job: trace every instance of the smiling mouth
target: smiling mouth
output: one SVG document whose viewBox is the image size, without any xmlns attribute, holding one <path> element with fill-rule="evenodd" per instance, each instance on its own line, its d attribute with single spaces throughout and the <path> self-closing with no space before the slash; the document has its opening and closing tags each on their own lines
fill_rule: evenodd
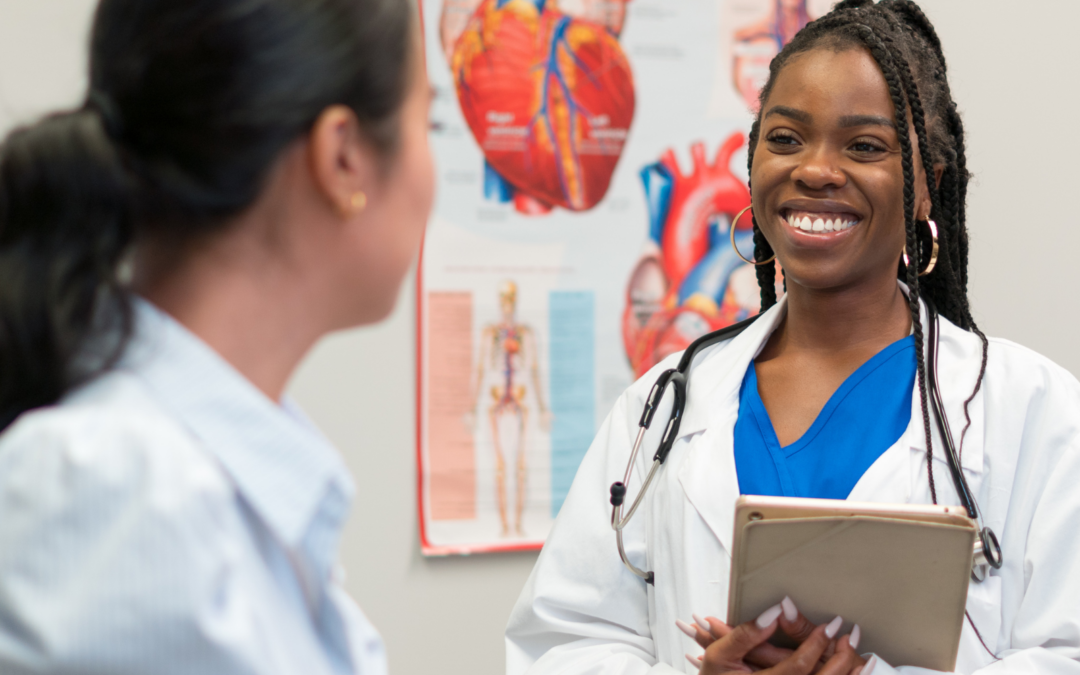
<svg viewBox="0 0 1080 675">
<path fill-rule="evenodd" d="M 808 233 L 824 233 L 845 231 L 857 225 L 861 220 L 859 216 L 853 213 L 816 212 L 789 209 L 781 212 L 781 218 L 791 227 Z"/>
</svg>

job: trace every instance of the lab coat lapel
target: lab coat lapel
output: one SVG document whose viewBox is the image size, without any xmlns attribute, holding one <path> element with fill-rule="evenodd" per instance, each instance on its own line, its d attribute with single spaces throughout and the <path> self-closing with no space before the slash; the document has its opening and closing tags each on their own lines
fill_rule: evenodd
<svg viewBox="0 0 1080 675">
<path fill-rule="evenodd" d="M 967 424 L 963 404 L 974 388 L 981 365 L 981 340 L 974 334 L 963 330 L 940 316 L 940 341 L 938 351 L 938 375 L 943 403 L 955 446 L 960 454 L 961 465 L 970 487 L 975 494 L 979 494 L 984 471 L 984 442 L 985 400 L 980 390 L 968 407 L 971 423 L 965 435 L 964 429 Z M 926 463 L 926 445 L 919 391 L 917 383 L 913 392 L 912 420 L 907 433 L 910 439 L 911 485 L 912 502 L 932 502 Z M 935 485 L 939 503 L 958 504 L 959 499 L 952 481 L 941 435 L 931 407 L 930 414 Z M 926 317 L 924 305 L 923 318 L 925 323 Z"/>
<path fill-rule="evenodd" d="M 913 387 L 911 420 L 902 437 L 866 471 L 848 496 L 848 500 L 896 503 L 931 503 L 925 458 L 926 442 L 918 383 Z M 974 387 L 981 359 L 981 344 L 977 336 L 960 329 L 943 317 L 939 317 L 940 337 L 938 361 L 938 373 L 944 405 L 955 443 L 959 449 L 965 421 L 963 403 Z M 984 400 L 980 392 L 968 407 L 972 423 L 964 438 L 961 463 L 970 486 L 977 494 L 983 470 L 984 452 Z M 954 504 L 959 502 L 952 484 L 941 436 L 931 409 L 931 430 L 934 447 L 933 456 L 936 486 L 940 502 Z M 928 325 L 924 304 L 922 310 L 923 325 Z"/>
<path fill-rule="evenodd" d="M 784 316 L 786 305 L 784 299 L 728 344 L 700 356 L 691 375 L 687 411 L 680 434 L 687 445 L 687 456 L 679 472 L 679 481 L 688 499 L 729 554 L 732 546 L 734 507 L 740 493 L 733 451 L 733 430 L 738 416 L 740 387 L 749 364 L 760 352 L 768 338 Z"/>
</svg>

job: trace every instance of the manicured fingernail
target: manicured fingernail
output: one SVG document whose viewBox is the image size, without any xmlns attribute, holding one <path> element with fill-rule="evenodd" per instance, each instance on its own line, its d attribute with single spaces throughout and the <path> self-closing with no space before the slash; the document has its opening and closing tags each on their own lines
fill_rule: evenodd
<svg viewBox="0 0 1080 675">
<path fill-rule="evenodd" d="M 756 625 L 761 629 L 765 629 L 774 623 L 780 615 L 783 610 L 781 604 L 777 604 L 764 611 L 756 620 Z"/>
<path fill-rule="evenodd" d="M 695 638 L 697 633 L 696 629 L 689 624 L 680 620 L 676 620 L 676 626 L 684 633 L 691 638 Z"/>
<path fill-rule="evenodd" d="M 837 616 L 826 626 L 825 635 L 830 639 L 834 638 L 839 631 L 843 623 L 843 620 L 841 616 Z"/>
<path fill-rule="evenodd" d="M 693 614 L 692 617 L 697 624 L 706 632 L 711 632 L 711 628 L 708 622 L 697 614 Z"/>
<path fill-rule="evenodd" d="M 861 636 L 861 630 L 859 625 L 855 624 L 849 636 L 849 643 L 852 649 L 856 649 L 859 643 Z"/>
<path fill-rule="evenodd" d="M 862 672 L 862 675 L 872 675 L 878 660 L 875 654 L 865 665 Z"/>
<path fill-rule="evenodd" d="M 787 596 L 780 602 L 785 619 L 789 622 L 794 622 L 798 616 L 798 611 L 793 601 Z"/>
<path fill-rule="evenodd" d="M 694 666 L 700 669 L 703 665 L 703 661 L 699 658 L 693 656 L 687 653 L 686 656 L 687 660 Z"/>
</svg>

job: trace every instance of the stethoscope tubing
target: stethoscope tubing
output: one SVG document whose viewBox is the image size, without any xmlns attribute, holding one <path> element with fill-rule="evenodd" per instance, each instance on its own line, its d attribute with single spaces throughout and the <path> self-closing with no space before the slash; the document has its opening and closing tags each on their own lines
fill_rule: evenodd
<svg viewBox="0 0 1080 675">
<path fill-rule="evenodd" d="M 931 380 L 929 389 L 931 404 L 938 426 L 952 479 L 961 503 L 967 511 L 970 518 L 977 523 L 979 540 L 977 544 L 972 576 L 978 581 L 985 579 L 988 573 L 986 565 L 999 570 L 1003 564 L 1003 554 L 996 535 L 992 529 L 984 525 L 981 512 L 964 475 L 959 454 L 956 449 L 950 427 L 941 396 L 938 372 L 939 318 L 933 302 L 928 298 L 923 298 L 927 308 L 929 323 L 927 357 L 929 376 Z"/>
<path fill-rule="evenodd" d="M 629 560 L 623 542 L 623 531 L 636 513 L 660 467 L 664 464 L 677 436 L 686 403 L 689 375 L 694 358 L 706 347 L 739 334 L 761 316 L 757 316 L 698 338 L 686 348 L 676 368 L 664 371 L 651 389 L 639 423 L 639 431 L 632 448 L 630 459 L 622 481 L 614 483 L 609 490 L 612 512 L 611 525 L 615 532 L 620 558 L 628 569 L 651 585 L 656 581 L 653 572 L 640 569 Z M 1003 559 L 1000 545 L 994 532 L 982 523 L 980 510 L 963 473 L 941 397 L 937 365 L 937 351 L 939 339 L 938 314 L 932 302 L 925 298 L 929 322 L 927 361 L 930 380 L 929 398 L 941 437 L 952 479 L 960 501 L 979 529 L 972 575 L 978 582 L 986 578 L 986 565 L 996 569 L 1002 567 Z M 673 389 L 674 399 L 671 415 L 651 467 L 628 511 L 624 517 L 624 503 L 631 476 L 646 433 L 650 427 L 664 394 L 669 386 Z"/>
</svg>

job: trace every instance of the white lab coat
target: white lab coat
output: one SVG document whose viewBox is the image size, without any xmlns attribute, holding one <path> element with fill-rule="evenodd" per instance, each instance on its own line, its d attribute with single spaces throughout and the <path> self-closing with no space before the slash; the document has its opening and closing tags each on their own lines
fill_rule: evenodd
<svg viewBox="0 0 1080 675">
<path fill-rule="evenodd" d="M 609 485 L 623 476 L 644 401 L 659 372 L 676 364 L 678 355 L 670 357 L 637 382 L 619 399 L 588 451 L 554 527 L 510 618 L 506 639 L 508 674 L 617 675 L 696 673 L 683 654 L 703 651 L 675 627 L 676 618 L 691 622 L 691 614 L 726 618 L 735 501 L 739 494 L 733 451 L 733 431 L 738 413 L 740 385 L 751 360 L 756 357 L 786 310 L 783 300 L 737 337 L 703 351 L 692 370 L 686 413 L 675 444 L 642 507 L 624 533 L 627 553 L 639 568 L 655 571 L 656 586 L 650 587 L 622 566 L 610 524 Z M 963 443 L 962 467 L 988 524 L 1000 536 L 1005 563 L 986 580 L 970 586 L 966 608 L 996 661 L 965 621 L 957 663 L 957 673 L 1080 673 L 1080 383 L 1064 369 L 1032 351 L 1005 340 L 991 338 L 985 381 L 970 406 L 972 424 Z M 870 467 L 849 495 L 850 500 L 899 503 L 930 503 L 922 416 L 915 386 L 911 422 L 901 438 Z M 964 401 L 973 390 L 981 363 L 980 340 L 942 318 L 939 365 L 942 398 L 958 445 L 964 422 Z M 672 408 L 669 393 L 658 412 L 636 466 L 629 497 L 635 496 Z M 959 504 L 934 424 L 934 472 L 939 503 Z M 881 663 L 873 674 L 931 672 L 922 669 Z"/>
</svg>

